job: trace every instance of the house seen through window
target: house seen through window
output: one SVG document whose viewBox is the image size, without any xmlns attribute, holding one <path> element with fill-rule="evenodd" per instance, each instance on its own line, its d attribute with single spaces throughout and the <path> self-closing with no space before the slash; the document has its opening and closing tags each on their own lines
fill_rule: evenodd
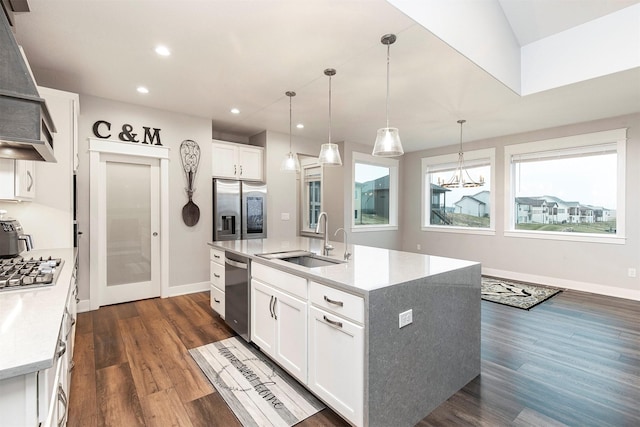
<svg viewBox="0 0 640 427">
<path fill-rule="evenodd" d="M 483 182 L 483 186 L 473 187 L 451 187 L 447 188 L 441 184 L 451 181 L 456 171 L 458 156 L 455 154 L 431 157 L 422 159 L 423 181 L 423 227 L 438 229 L 477 230 L 493 230 L 492 215 L 493 210 L 492 183 L 492 167 L 494 163 L 495 155 L 495 149 L 473 150 L 465 153 L 465 169 L 463 173 L 468 175 L 467 181 Z"/>
<path fill-rule="evenodd" d="M 561 150 L 513 155 L 511 160 L 514 186 L 514 230 L 584 233 L 608 233 L 615 234 L 617 230 L 617 158 L 616 143 L 588 148 Z"/>
<path fill-rule="evenodd" d="M 398 159 L 377 158 L 361 153 L 354 152 L 353 167 L 353 194 L 352 207 L 353 211 L 352 224 L 354 229 L 358 228 L 371 230 L 377 227 L 389 229 L 389 227 L 397 227 L 398 164 Z"/>
</svg>

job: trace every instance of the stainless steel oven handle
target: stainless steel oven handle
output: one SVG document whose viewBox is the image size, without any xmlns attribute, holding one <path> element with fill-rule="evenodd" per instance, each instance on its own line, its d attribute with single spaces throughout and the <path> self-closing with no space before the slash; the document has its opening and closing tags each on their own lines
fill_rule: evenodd
<svg viewBox="0 0 640 427">
<path fill-rule="evenodd" d="M 225 263 L 237 268 L 244 269 L 246 270 L 248 267 L 249 266 L 245 263 L 240 262 L 232 260 L 228 258 L 225 258 Z"/>
</svg>

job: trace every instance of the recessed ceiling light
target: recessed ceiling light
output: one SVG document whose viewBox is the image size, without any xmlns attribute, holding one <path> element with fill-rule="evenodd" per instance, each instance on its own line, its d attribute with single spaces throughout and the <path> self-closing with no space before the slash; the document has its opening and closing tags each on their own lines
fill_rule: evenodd
<svg viewBox="0 0 640 427">
<path fill-rule="evenodd" d="M 162 45 L 158 45 L 155 49 L 155 51 L 158 55 L 163 56 L 169 56 L 171 53 L 169 49 L 167 47 Z"/>
<path fill-rule="evenodd" d="M 304 128 L 304 124 L 300 123 L 299 123 L 295 126 L 299 129 L 303 129 Z"/>
<path fill-rule="evenodd" d="M 234 107 L 235 108 L 231 108 L 230 112 L 233 114 L 239 114 L 240 112 L 240 110 L 239 109 Z"/>
<path fill-rule="evenodd" d="M 138 92 L 142 94 L 148 94 L 149 92 L 148 88 L 147 88 L 143 86 L 138 86 L 137 89 Z"/>
</svg>

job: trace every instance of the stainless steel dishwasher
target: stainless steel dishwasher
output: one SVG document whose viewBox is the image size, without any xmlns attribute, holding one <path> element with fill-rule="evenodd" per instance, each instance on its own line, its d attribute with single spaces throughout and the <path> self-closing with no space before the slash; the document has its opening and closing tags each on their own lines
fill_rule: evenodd
<svg viewBox="0 0 640 427">
<path fill-rule="evenodd" d="M 227 251 L 225 253 L 225 321 L 236 333 L 249 342 L 251 341 L 250 332 L 250 259 Z"/>
</svg>

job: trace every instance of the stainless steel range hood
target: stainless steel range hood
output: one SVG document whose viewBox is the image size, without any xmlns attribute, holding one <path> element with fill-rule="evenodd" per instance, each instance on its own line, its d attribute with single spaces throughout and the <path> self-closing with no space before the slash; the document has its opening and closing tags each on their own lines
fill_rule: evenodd
<svg viewBox="0 0 640 427">
<path fill-rule="evenodd" d="M 12 32 L 4 10 L 0 10 L 0 158 L 7 158 L 55 162 L 53 147 L 53 134 L 55 128 L 44 99 L 39 96 L 36 85 L 29 68 Z"/>
</svg>

